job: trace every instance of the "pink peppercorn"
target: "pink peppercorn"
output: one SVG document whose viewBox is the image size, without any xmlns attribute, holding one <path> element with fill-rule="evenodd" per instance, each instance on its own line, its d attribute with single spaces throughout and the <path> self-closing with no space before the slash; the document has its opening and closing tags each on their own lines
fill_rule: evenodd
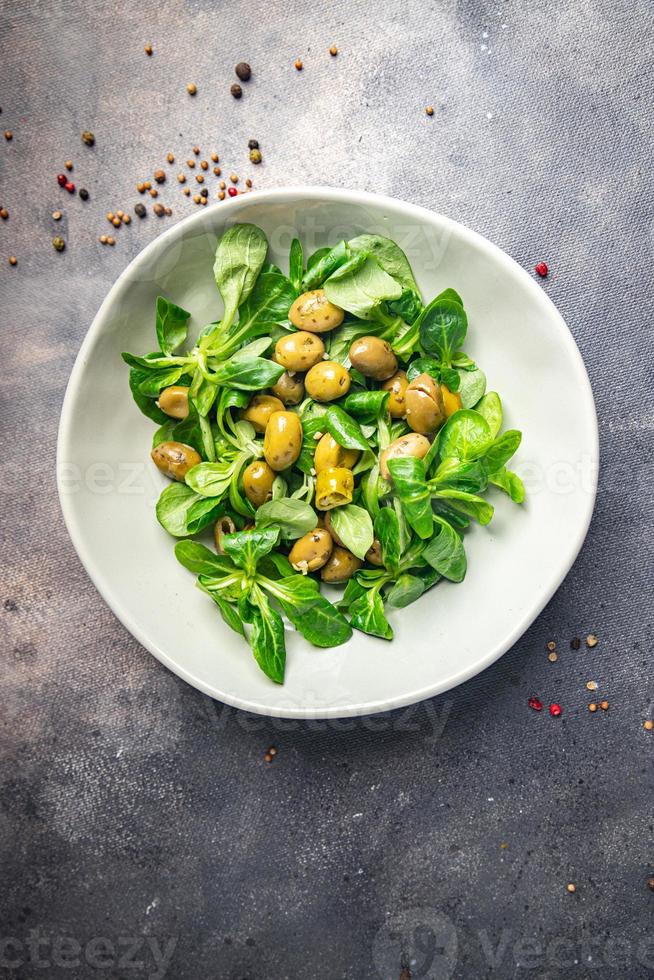
<svg viewBox="0 0 654 980">
<path fill-rule="evenodd" d="M 228 188 L 228 193 L 230 197 L 235 197 L 238 193 L 238 192 L 237 188 L 232 186 Z"/>
<path fill-rule="evenodd" d="M 64 185 L 64 189 L 72 195 L 75 191 L 75 184 L 71 182 L 66 182 Z"/>
<path fill-rule="evenodd" d="M 528 699 L 528 706 L 534 710 L 541 711 L 543 706 L 542 702 L 537 698 L 537 697 L 533 696 Z"/>
<path fill-rule="evenodd" d="M 561 706 L 557 703 L 552 703 L 549 708 L 549 711 L 552 717 L 559 717 L 562 712 Z"/>
<path fill-rule="evenodd" d="M 59 185 L 59 186 L 64 187 L 68 181 L 68 179 L 65 174 L 58 174 L 57 177 L 57 181 Z"/>
<path fill-rule="evenodd" d="M 539 262 L 535 267 L 535 272 L 542 278 L 547 277 L 549 271 L 548 266 L 545 262 Z"/>
</svg>

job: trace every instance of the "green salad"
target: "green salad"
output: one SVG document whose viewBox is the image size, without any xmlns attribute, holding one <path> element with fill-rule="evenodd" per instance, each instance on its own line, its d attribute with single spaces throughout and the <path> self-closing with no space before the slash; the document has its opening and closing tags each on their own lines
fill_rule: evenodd
<svg viewBox="0 0 654 980">
<path fill-rule="evenodd" d="M 496 487 L 517 503 L 524 501 L 524 484 L 506 465 L 520 444 L 521 432 L 503 429 L 500 395 L 487 390 L 484 372 L 462 351 L 468 326 L 463 300 L 449 287 L 425 305 L 405 253 L 390 239 L 366 233 L 305 256 L 300 240 L 291 242 L 288 273 L 266 260 L 269 245 L 263 231 L 251 224 L 236 224 L 218 242 L 213 272 L 225 308 L 222 317 L 204 326 L 194 344 L 188 340 L 189 313 L 162 296 L 156 302 L 157 351 L 145 355 L 123 354 L 135 403 L 157 425 L 150 454 L 157 468 L 170 479 L 155 508 L 161 526 L 178 540 L 174 551 L 231 628 L 248 640 L 258 664 L 272 681 L 283 683 L 286 656 L 283 614 L 312 645 L 328 648 L 348 641 L 354 629 L 391 641 L 393 634 L 388 610 L 409 605 L 442 579 L 460 583 L 466 574 L 465 531 L 472 521 L 486 526 L 494 514 L 486 493 Z M 215 550 L 192 538 L 212 527 Z M 323 595 L 320 583 L 341 588 Z"/>
</svg>

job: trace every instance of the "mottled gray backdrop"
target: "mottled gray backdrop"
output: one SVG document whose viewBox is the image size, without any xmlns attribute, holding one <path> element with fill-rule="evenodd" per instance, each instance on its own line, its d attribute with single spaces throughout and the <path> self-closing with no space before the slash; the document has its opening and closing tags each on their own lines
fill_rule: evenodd
<svg viewBox="0 0 654 980">
<path fill-rule="evenodd" d="M 1 203 L 11 214 L 0 226 L 0 288 L 2 296 L 2 705 L 0 975 L 15 978 L 173 977 L 179 980 L 359 980 L 654 977 L 652 765 L 653 736 L 642 725 L 652 714 L 652 213 L 652 4 L 647 0 L 465 0 L 212 2 L 3 0 L 0 129 L 14 131 L 12 142 L 0 140 Z M 194 207 L 173 181 L 159 197 L 175 211 L 171 218 L 149 217 L 117 232 L 115 249 L 99 245 L 107 211 L 137 204 L 136 184 L 172 153 L 184 160 L 195 143 L 219 151 L 224 172 L 253 177 L 256 187 L 322 183 L 385 192 L 444 212 L 488 236 L 527 268 L 544 259 L 552 269 L 544 287 L 567 319 L 585 359 L 598 403 L 603 465 L 596 513 L 582 554 L 554 599 L 514 649 L 477 679 L 416 709 L 339 725 L 275 723 L 226 710 L 178 680 L 139 647 L 109 612 L 82 570 L 62 524 L 55 489 L 55 437 L 65 385 L 80 342 L 109 286 L 144 243 Z M 255 73 L 239 103 L 229 95 L 234 63 L 245 57 Z M 86 204 L 57 187 L 55 176 L 71 157 L 74 181 L 91 193 Z M 564 705 L 558 722 L 526 707 L 531 692 Z M 610 701 L 609 712 L 587 712 L 591 677 Z M 570 651 L 569 639 L 593 630 L 601 637 L 595 650 Z M 259 139 L 265 161 L 258 169 L 247 162 L 247 139 Z M 559 660 L 549 664 L 544 644 L 559 643 Z M 93 150 L 79 142 L 85 128 L 97 135 Z M 50 244 L 57 231 L 68 241 L 61 255 Z M 280 750 L 272 765 L 262 759 L 271 743 Z"/>
</svg>

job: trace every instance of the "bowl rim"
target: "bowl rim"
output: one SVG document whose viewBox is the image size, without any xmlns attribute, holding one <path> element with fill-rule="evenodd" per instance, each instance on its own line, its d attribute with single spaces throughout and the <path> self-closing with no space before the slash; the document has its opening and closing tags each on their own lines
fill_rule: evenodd
<svg viewBox="0 0 654 980">
<path fill-rule="evenodd" d="M 322 186 L 292 186 L 251 191 L 197 212 L 181 220 L 148 243 L 126 266 L 111 287 L 84 337 L 73 366 L 63 399 L 56 448 L 56 474 L 59 499 L 66 527 L 78 556 L 95 587 L 114 614 L 136 640 L 171 671 L 198 690 L 232 707 L 265 716 L 306 720 L 364 716 L 407 706 L 446 692 L 482 672 L 509 650 L 535 620 L 563 582 L 579 553 L 586 537 L 595 506 L 599 467 L 599 436 L 596 409 L 589 377 L 582 357 L 572 333 L 552 300 L 524 268 L 493 242 L 459 222 L 429 208 L 371 192 Z M 298 199 L 371 205 L 399 209 L 417 221 L 430 222 L 454 229 L 463 240 L 482 248 L 510 273 L 519 277 L 539 303 L 544 303 L 561 328 L 561 338 L 578 374 L 579 390 L 591 429 L 591 444 L 585 448 L 589 455 L 590 492 L 586 495 L 584 513 L 569 541 L 568 549 L 537 601 L 517 621 L 504 638 L 475 663 L 444 679 L 417 690 L 382 700 L 319 708 L 285 704 L 273 706 L 213 687 L 173 660 L 153 641 L 115 597 L 111 586 L 85 542 L 85 537 L 73 505 L 73 497 L 64 492 L 62 461 L 71 461 L 73 407 L 86 367 L 87 357 L 101 333 L 102 324 L 118 293 L 137 268 L 168 243 L 194 226 L 206 223 L 210 214 L 219 208 L 228 223 L 230 212 L 240 210 L 245 196 L 248 203 L 291 204 Z"/>
</svg>

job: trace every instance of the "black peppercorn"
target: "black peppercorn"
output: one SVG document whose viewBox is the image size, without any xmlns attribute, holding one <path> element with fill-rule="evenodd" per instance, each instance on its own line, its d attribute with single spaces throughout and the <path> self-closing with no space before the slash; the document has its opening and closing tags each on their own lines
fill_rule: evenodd
<svg viewBox="0 0 654 980">
<path fill-rule="evenodd" d="M 88 190 L 84 188 L 80 188 L 78 192 L 79 196 L 83 201 L 87 201 L 89 198 L 89 194 Z"/>
<path fill-rule="evenodd" d="M 248 81 L 251 77 L 251 68 L 249 64 L 244 62 L 239 62 L 235 68 L 235 72 L 238 78 L 242 81 Z"/>
<path fill-rule="evenodd" d="M 580 638 L 576 637 L 571 640 L 570 645 L 573 650 L 579 650 L 581 645 L 581 643 Z"/>
<path fill-rule="evenodd" d="M 200 194 L 201 197 L 208 197 L 208 193 L 209 193 L 208 189 L 205 187 L 201 189 Z"/>
<path fill-rule="evenodd" d="M 139 218 L 144 218 L 147 213 L 145 206 L 141 203 L 136 203 L 134 210 L 136 214 Z"/>
<path fill-rule="evenodd" d="M 82 140 L 84 144 L 90 147 L 94 145 L 95 141 L 94 134 L 90 131 L 84 131 L 81 135 Z"/>
<path fill-rule="evenodd" d="M 248 149 L 252 150 L 255 149 L 259 149 L 259 143 L 256 139 L 252 139 L 248 141 Z"/>
<path fill-rule="evenodd" d="M 242 90 L 241 86 L 235 83 L 230 87 L 230 92 L 235 99 L 240 99 L 242 96 Z"/>
</svg>

